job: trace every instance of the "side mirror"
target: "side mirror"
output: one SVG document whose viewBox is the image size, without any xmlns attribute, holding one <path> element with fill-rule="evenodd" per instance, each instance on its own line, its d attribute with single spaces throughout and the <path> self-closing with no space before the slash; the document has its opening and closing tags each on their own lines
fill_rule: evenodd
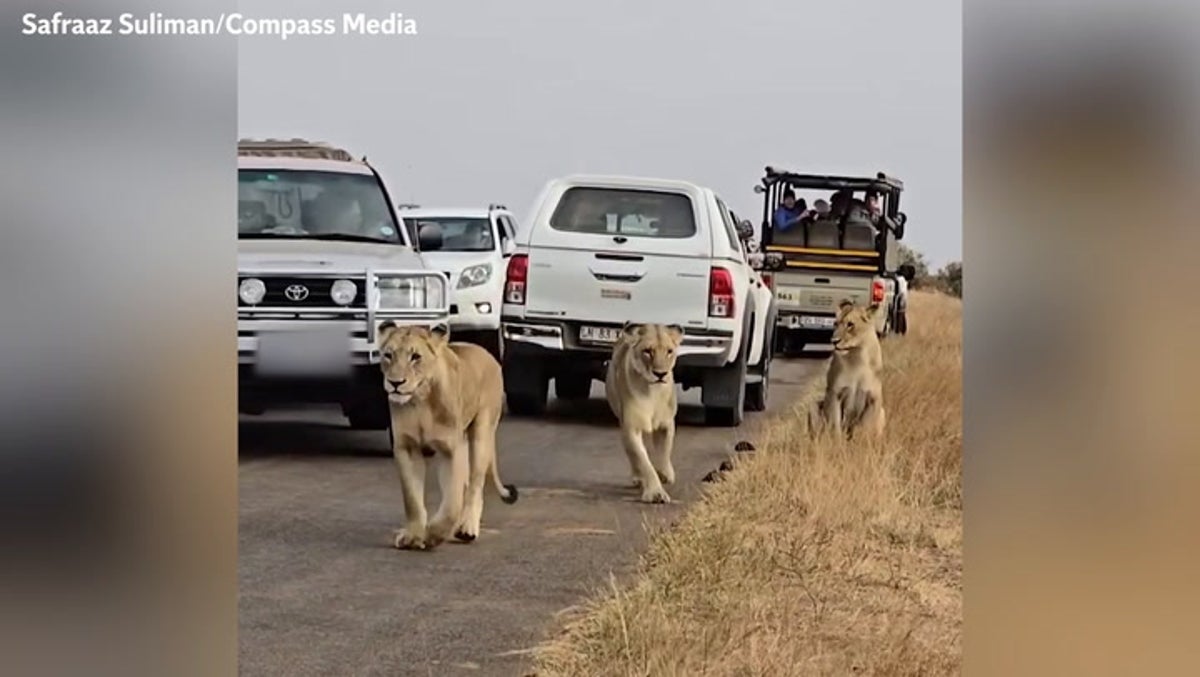
<svg viewBox="0 0 1200 677">
<path fill-rule="evenodd" d="M 740 239 L 746 241 L 754 237 L 754 231 L 752 223 L 748 220 L 743 220 L 738 226 L 737 230 Z"/>
<path fill-rule="evenodd" d="M 777 271 L 785 269 L 785 260 L 783 254 L 778 252 L 770 252 L 765 255 L 763 265 L 763 270 L 770 271 Z"/>
<path fill-rule="evenodd" d="M 896 224 L 894 230 L 896 239 L 899 240 L 903 239 L 905 231 L 905 225 L 907 221 L 907 215 L 903 212 L 898 212 L 895 220 Z"/>
<path fill-rule="evenodd" d="M 753 192 L 757 194 L 764 194 L 766 191 L 764 187 L 760 184 L 756 184 L 753 188 Z"/>
<path fill-rule="evenodd" d="M 515 249 L 515 243 L 510 239 L 504 239 L 501 248 L 503 257 L 510 257 L 514 253 Z"/>
<path fill-rule="evenodd" d="M 427 223 L 420 226 L 418 232 L 418 239 L 420 251 L 435 251 L 441 249 L 443 245 L 443 234 L 440 226 L 432 223 Z"/>
</svg>

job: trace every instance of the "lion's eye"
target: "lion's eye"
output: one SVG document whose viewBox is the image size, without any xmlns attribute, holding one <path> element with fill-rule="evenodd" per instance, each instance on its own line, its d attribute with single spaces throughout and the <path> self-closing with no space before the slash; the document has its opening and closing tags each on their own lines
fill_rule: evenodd
<svg viewBox="0 0 1200 677">
<path fill-rule="evenodd" d="M 650 349 L 645 349 L 644 348 L 643 353 L 646 357 L 651 357 L 652 355 L 652 350 Z"/>
<path fill-rule="evenodd" d="M 666 353 L 669 356 L 673 354 L 673 349 L 667 349 Z"/>
<path fill-rule="evenodd" d="M 854 324 L 851 322 L 847 322 L 846 324 L 846 328 L 851 329 L 855 328 L 854 327 Z"/>
<path fill-rule="evenodd" d="M 389 350 L 390 351 L 385 351 L 383 354 L 383 358 L 388 361 L 392 360 L 394 356 L 393 352 Z"/>
<path fill-rule="evenodd" d="M 413 363 L 419 362 L 421 358 L 420 354 L 416 353 L 412 353 L 410 358 Z"/>
</svg>

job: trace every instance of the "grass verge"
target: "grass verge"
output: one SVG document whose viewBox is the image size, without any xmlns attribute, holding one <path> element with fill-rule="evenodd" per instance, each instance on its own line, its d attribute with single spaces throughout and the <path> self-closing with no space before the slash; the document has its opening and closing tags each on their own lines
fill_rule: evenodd
<svg viewBox="0 0 1200 677">
<path fill-rule="evenodd" d="M 908 335 L 884 340 L 884 395 L 888 418 L 886 439 L 877 443 L 808 442 L 803 410 L 824 384 L 822 377 L 792 410 L 768 424 L 756 441 L 759 451 L 712 488 L 677 527 L 655 533 L 638 573 L 627 585 L 612 587 L 592 600 L 533 655 L 538 676 L 621 675 L 751 675 L 834 674 L 919 675 L 958 674 L 961 666 L 962 589 L 961 414 L 961 300 L 938 294 L 914 293 L 910 299 Z"/>
</svg>

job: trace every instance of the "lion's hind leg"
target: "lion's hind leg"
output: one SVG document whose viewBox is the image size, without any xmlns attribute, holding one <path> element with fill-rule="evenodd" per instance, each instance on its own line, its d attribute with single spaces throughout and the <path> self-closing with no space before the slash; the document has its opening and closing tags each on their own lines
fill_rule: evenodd
<svg viewBox="0 0 1200 677">
<path fill-rule="evenodd" d="M 498 417 L 489 417 L 487 421 L 478 419 L 470 426 L 467 434 L 470 456 L 470 471 L 466 489 L 465 506 L 460 524 L 455 533 L 455 538 L 464 542 L 472 542 L 479 536 L 484 501 L 483 493 L 488 474 L 495 461 L 495 442 Z"/>
</svg>

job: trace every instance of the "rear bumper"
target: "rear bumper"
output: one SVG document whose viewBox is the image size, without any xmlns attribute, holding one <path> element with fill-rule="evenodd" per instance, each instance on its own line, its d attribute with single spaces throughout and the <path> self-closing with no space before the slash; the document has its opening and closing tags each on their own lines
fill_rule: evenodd
<svg viewBox="0 0 1200 677">
<path fill-rule="evenodd" d="M 504 316 L 501 323 L 501 329 L 507 350 L 513 351 L 517 354 L 542 354 L 551 360 L 555 354 L 585 361 L 594 360 L 604 361 L 612 354 L 612 345 L 584 343 L 579 340 L 579 329 L 583 324 L 620 329 L 621 325 L 610 323 L 597 323 L 566 320 L 532 320 Z M 683 341 L 678 352 L 677 365 L 684 367 L 723 367 L 736 352 L 731 331 L 686 329 Z"/>
<path fill-rule="evenodd" d="M 831 333 L 833 329 L 836 316 L 831 312 L 816 312 L 788 309 L 779 309 L 776 318 L 776 328 Z"/>
</svg>

